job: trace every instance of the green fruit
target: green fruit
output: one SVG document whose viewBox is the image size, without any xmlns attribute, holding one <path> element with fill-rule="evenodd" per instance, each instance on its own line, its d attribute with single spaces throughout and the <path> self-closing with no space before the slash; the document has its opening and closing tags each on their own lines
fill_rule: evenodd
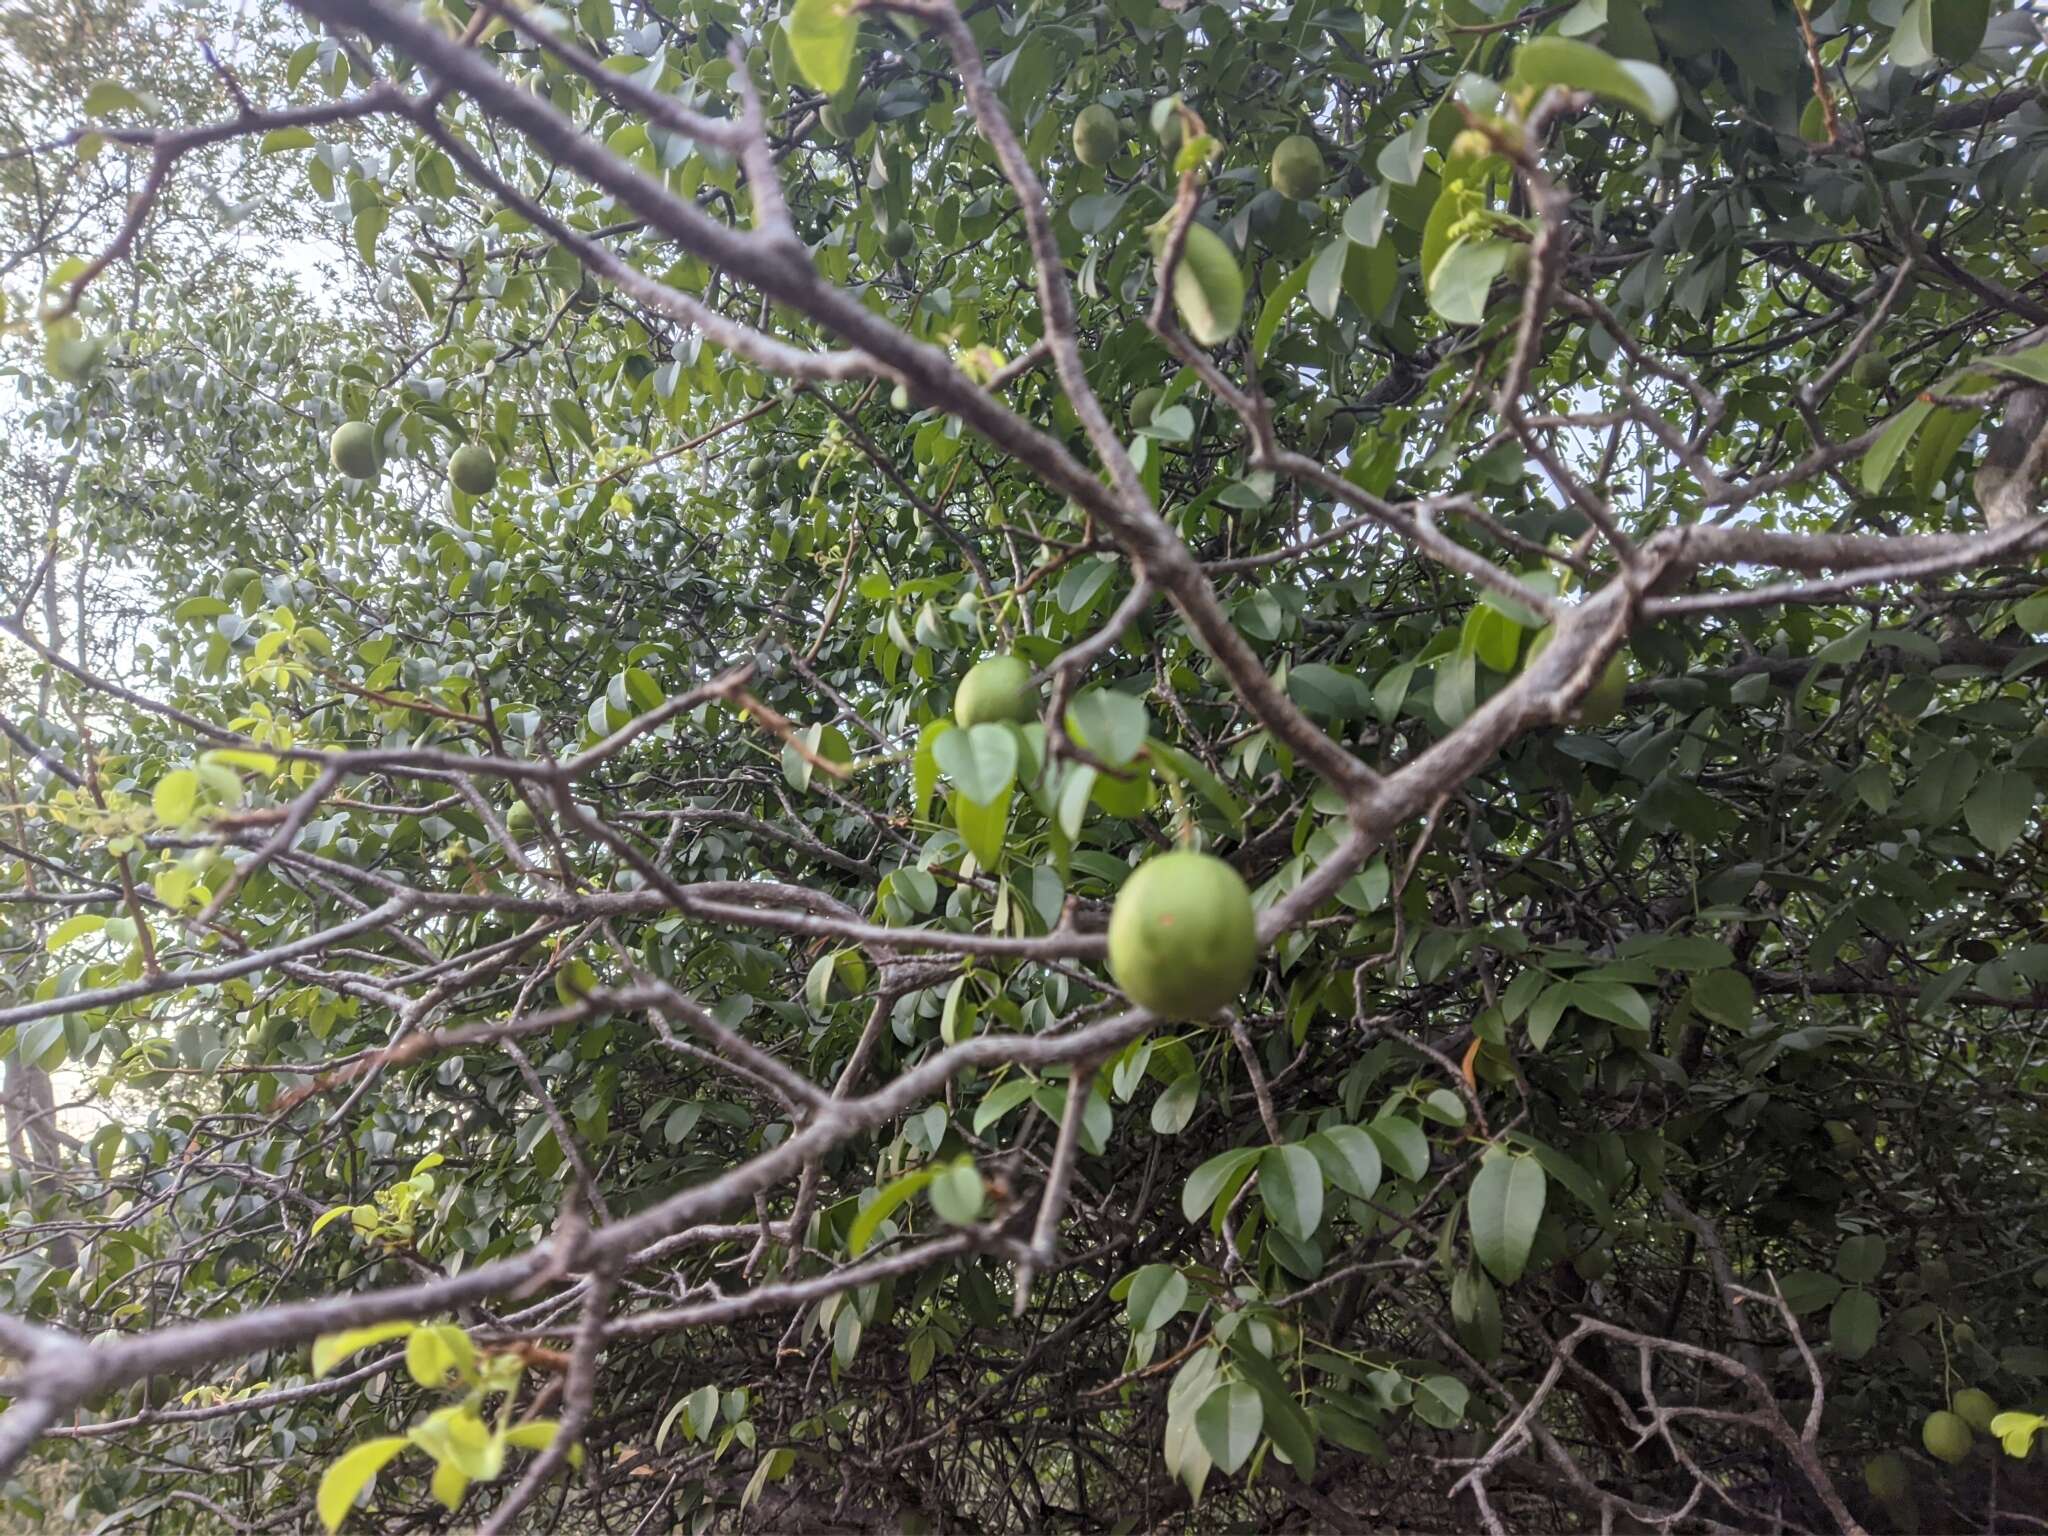
<svg viewBox="0 0 2048 1536">
<path fill-rule="evenodd" d="M 1969 1424 L 1955 1412 L 1937 1411 L 1928 1416 L 1923 1425 L 1922 1442 L 1928 1453 L 1937 1459 L 1952 1465 L 1962 1462 L 1970 1454 L 1973 1438 Z"/>
<path fill-rule="evenodd" d="M 1008 722 L 1025 723 L 1035 717 L 1039 692 L 1031 684 L 1031 669 L 1023 659 L 1011 654 L 998 654 L 985 659 L 969 670 L 956 691 L 954 706 L 955 723 L 964 728 L 983 723 Z"/>
<path fill-rule="evenodd" d="M 239 597 L 251 581 L 256 580 L 259 573 L 248 567 L 236 567 L 229 570 L 222 579 L 221 588 L 223 594 L 232 597 Z"/>
<path fill-rule="evenodd" d="M 1158 386 L 1149 386 L 1140 390 L 1133 396 L 1128 409 L 1128 419 L 1133 430 L 1141 429 L 1151 424 L 1164 391 Z"/>
<path fill-rule="evenodd" d="M 1910 1490 L 1909 1470 L 1903 1458 L 1891 1451 L 1870 1458 L 1864 1466 L 1864 1480 L 1871 1495 L 1884 1503 L 1895 1503 L 1905 1498 Z"/>
<path fill-rule="evenodd" d="M 1975 1347 L 1975 1332 L 1973 1326 L 1966 1322 L 1954 1324 L 1951 1333 L 1951 1344 L 1958 1350 L 1965 1350 Z"/>
<path fill-rule="evenodd" d="M 1864 388 L 1875 389 L 1882 386 L 1889 378 L 1892 365 L 1890 359 L 1880 352 L 1873 350 L 1859 355 L 1851 366 L 1850 375 L 1854 383 Z"/>
<path fill-rule="evenodd" d="M 1218 858 L 1190 851 L 1175 851 L 1148 859 L 1125 881 L 1115 900 L 1108 932 L 1108 966 L 1119 988 L 1137 1004 L 1167 1019 L 1206 1019 L 1237 1000 L 1252 977 L 1257 955 L 1256 921 L 1248 888 L 1235 869 Z"/>
<path fill-rule="evenodd" d="M 1121 143 L 1121 132 L 1116 116 L 1106 106 L 1096 103 L 1084 108 L 1075 119 L 1072 131 L 1072 142 L 1076 158 L 1085 166 L 1094 168 L 1103 166 L 1114 157 Z"/>
<path fill-rule="evenodd" d="M 1197 223 L 1189 227 L 1181 259 L 1173 274 L 1173 298 L 1183 326 L 1200 346 L 1216 347 L 1234 335 L 1241 324 L 1246 295 L 1245 281 L 1236 259 L 1223 237 L 1207 226 Z M 1156 226 L 1151 235 L 1155 257 L 1163 256 L 1168 229 Z"/>
<path fill-rule="evenodd" d="M 375 477 L 378 467 L 376 436 L 368 422 L 350 421 L 336 429 L 330 440 L 330 458 L 336 470 L 352 479 L 365 480 Z"/>
<path fill-rule="evenodd" d="M 1975 1431 L 1988 1433 L 1993 1418 L 1997 1416 L 1999 1408 L 1989 1394 L 1978 1388 L 1966 1388 L 1954 1394 L 1951 1404 L 1954 1413 L 1961 1418 Z"/>
<path fill-rule="evenodd" d="M 506 817 L 506 830 L 517 840 L 531 833 L 535 827 L 535 815 L 530 805 L 524 799 L 514 801 Z"/>
<path fill-rule="evenodd" d="M 1270 184 L 1284 196 L 1299 201 L 1313 199 L 1323 184 L 1326 174 L 1320 151 L 1314 140 L 1306 135 L 1296 134 L 1283 139 L 1274 152 L 1270 167 Z"/>
<path fill-rule="evenodd" d="M 2030 1283 L 2036 1290 L 2048 1291 L 2048 1264 L 2044 1264 L 2034 1270 L 2030 1278 Z"/>
<path fill-rule="evenodd" d="M 915 232 L 909 224 L 900 222 L 891 225 L 884 237 L 884 249 L 893 260 L 902 261 L 914 251 L 916 241 Z"/>
<path fill-rule="evenodd" d="M 1573 1268 L 1580 1278 L 1589 1282 L 1603 1279 L 1612 1271 L 1614 1264 L 1612 1249 L 1604 1245 L 1588 1249 L 1575 1257 L 1573 1261 Z"/>
<path fill-rule="evenodd" d="M 764 455 L 757 455 L 748 461 L 745 467 L 745 472 L 750 479 L 758 482 L 768 480 L 776 470 L 773 460 Z"/>
<path fill-rule="evenodd" d="M 599 304 L 601 296 L 599 287 L 595 279 L 586 273 L 568 299 L 568 307 L 573 313 L 588 314 L 595 311 Z"/>
<path fill-rule="evenodd" d="M 447 465 L 448 477 L 458 490 L 471 497 L 481 497 L 490 493 L 497 483 L 498 473 L 495 458 L 490 449 L 482 444 L 465 444 L 453 454 Z"/>
<path fill-rule="evenodd" d="M 1945 1261 L 1936 1259 L 1923 1262 L 1918 1268 L 1918 1276 L 1923 1294 L 1938 1299 L 1947 1295 L 1952 1283 L 1949 1268 Z"/>
</svg>

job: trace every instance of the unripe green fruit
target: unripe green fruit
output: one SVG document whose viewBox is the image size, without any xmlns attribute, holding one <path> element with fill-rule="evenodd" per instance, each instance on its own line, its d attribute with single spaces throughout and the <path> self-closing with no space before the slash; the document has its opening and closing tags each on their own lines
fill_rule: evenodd
<svg viewBox="0 0 2048 1536">
<path fill-rule="evenodd" d="M 1872 389 L 1880 387 L 1889 379 L 1892 365 L 1889 358 L 1879 352 L 1872 350 L 1859 355 L 1851 366 L 1851 379 L 1859 386 Z"/>
<path fill-rule="evenodd" d="M 1992 1421 L 1999 1412 L 1998 1406 L 1989 1394 L 1978 1388 L 1966 1388 L 1954 1394 L 1951 1405 L 1953 1411 L 1975 1431 L 1988 1433 Z"/>
<path fill-rule="evenodd" d="M 1234 869 L 1218 858 L 1190 851 L 1175 851 L 1148 859 L 1125 881 L 1114 903 L 1108 934 L 1108 966 L 1117 986 L 1137 1004 L 1164 1018 L 1187 1020 L 1206 1019 L 1237 1000 L 1252 977 L 1257 955 L 1256 921 L 1248 888 Z"/>
<path fill-rule="evenodd" d="M 573 313 L 588 314 L 595 311 L 600 301 L 601 293 L 596 280 L 586 273 L 581 279 L 578 286 L 572 293 L 568 301 L 568 307 Z"/>
<path fill-rule="evenodd" d="M 1909 1470 L 1903 1458 L 1891 1451 L 1872 1457 L 1864 1466 L 1864 1480 L 1871 1495 L 1884 1503 L 1895 1503 L 1905 1498 L 1910 1490 Z"/>
<path fill-rule="evenodd" d="M 757 482 L 769 479 L 775 471 L 775 464 L 767 455 L 757 455 L 746 463 L 745 472 L 749 478 Z"/>
<path fill-rule="evenodd" d="M 1954 1325 L 1951 1332 L 1951 1341 L 1956 1350 L 1966 1350 L 1975 1346 L 1975 1334 L 1974 1327 L 1965 1321 Z"/>
<path fill-rule="evenodd" d="M 360 480 L 373 479 L 378 469 L 375 432 L 367 422 L 350 421 L 336 429 L 330 440 L 330 457 L 335 469 L 345 476 Z"/>
<path fill-rule="evenodd" d="M 1972 1431 L 1968 1423 L 1955 1412 L 1937 1411 L 1928 1416 L 1923 1425 L 1922 1442 L 1928 1453 L 1937 1459 L 1952 1465 L 1962 1462 L 1969 1455 L 1973 1441 Z"/>
<path fill-rule="evenodd" d="M 471 497 L 481 497 L 489 494 L 496 486 L 498 475 L 497 464 L 491 450 L 482 444 L 473 443 L 462 446 L 451 457 L 447 466 L 448 477 L 458 490 Z"/>
<path fill-rule="evenodd" d="M 1140 390 L 1133 396 L 1128 409 L 1129 422 L 1134 431 L 1150 425 L 1164 392 L 1159 386 L 1149 386 Z"/>
<path fill-rule="evenodd" d="M 1320 151 L 1314 140 L 1306 135 L 1296 134 L 1283 139 L 1274 152 L 1270 166 L 1270 184 L 1284 196 L 1299 201 L 1313 198 L 1323 184 L 1326 174 Z"/>
<path fill-rule="evenodd" d="M 900 261 L 909 256 L 915 247 L 915 232 L 909 224 L 898 222 L 890 226 L 883 240 L 885 250 L 892 259 Z"/>
<path fill-rule="evenodd" d="M 1216 347 L 1234 335 L 1241 324 L 1246 295 L 1245 282 L 1236 259 L 1224 238 L 1207 226 L 1197 223 L 1189 227 L 1182 255 L 1173 275 L 1173 298 L 1183 326 L 1200 346 Z M 1156 227 L 1151 236 L 1155 258 L 1163 257 L 1169 229 Z"/>
<path fill-rule="evenodd" d="M 2036 1290 L 2048 1291 L 2048 1264 L 2044 1264 L 2036 1269 L 2030 1277 L 2030 1283 Z"/>
<path fill-rule="evenodd" d="M 983 723 L 1007 722 L 1024 723 L 1035 717 L 1039 696 L 1032 684 L 1030 666 L 1021 658 L 1007 653 L 988 657 L 969 670 L 956 691 L 954 706 L 955 723 L 964 728 Z"/>
<path fill-rule="evenodd" d="M 1084 108 L 1075 119 L 1072 131 L 1072 143 L 1076 158 L 1085 166 L 1096 168 L 1105 165 L 1115 156 L 1121 141 L 1120 127 L 1114 113 L 1099 103 Z"/>
<path fill-rule="evenodd" d="M 255 580 L 259 573 L 248 567 L 236 567 L 229 570 L 222 579 L 222 592 L 228 596 L 239 597 L 251 581 Z"/>
<path fill-rule="evenodd" d="M 524 799 L 514 801 L 507 815 L 506 824 L 507 831 L 517 840 L 531 833 L 535 827 L 535 817 L 532 808 Z"/>
</svg>

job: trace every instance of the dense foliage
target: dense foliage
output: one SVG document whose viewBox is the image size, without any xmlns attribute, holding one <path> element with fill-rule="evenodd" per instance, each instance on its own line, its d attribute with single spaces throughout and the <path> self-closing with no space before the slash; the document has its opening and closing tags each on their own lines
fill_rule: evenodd
<svg viewBox="0 0 2048 1536">
<path fill-rule="evenodd" d="M 309 0 L 249 11 L 68 3 L 0 12 L 0 272 L 10 324 L 0 507 L 0 1045 L 6 1057 L 0 1462 L 9 1517 L 55 1529 L 972 1529 L 2013 1530 L 2048 1517 L 2036 1411 L 2048 1410 L 2048 941 L 2042 940 L 2048 591 L 2033 576 L 2048 448 L 2048 118 L 2037 20 L 1991 0 L 1353 0 L 1347 4 L 641 0 Z M 1180 849 L 1221 858 L 1253 893 L 1257 964 L 1227 871 L 1176 862 L 1109 920 L 1133 868 Z"/>
</svg>

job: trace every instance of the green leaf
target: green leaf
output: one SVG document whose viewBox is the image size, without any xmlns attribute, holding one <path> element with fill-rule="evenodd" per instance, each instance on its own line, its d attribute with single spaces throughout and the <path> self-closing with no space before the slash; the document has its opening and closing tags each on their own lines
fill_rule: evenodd
<svg viewBox="0 0 2048 1536">
<path fill-rule="evenodd" d="M 1301 1143 L 1316 1159 L 1328 1181 L 1350 1196 L 1368 1200 L 1376 1193 L 1382 1178 L 1382 1160 L 1378 1143 L 1361 1127 L 1339 1124 L 1311 1135 Z"/>
<path fill-rule="evenodd" d="M 1228 1476 L 1238 1472 L 1256 1447 L 1264 1421 L 1264 1406 L 1261 1394 L 1249 1382 L 1239 1381 L 1215 1386 L 1196 1413 L 1195 1424 L 1202 1443 L 1217 1467 Z"/>
<path fill-rule="evenodd" d="M 1465 238 L 1454 243 L 1430 273 L 1427 285 L 1428 304 L 1441 318 L 1453 324 L 1477 325 L 1484 319 L 1487 299 L 1492 287 L 1504 271 L 1515 246 L 1506 240 Z"/>
<path fill-rule="evenodd" d="M 1426 1137 L 1418 1123 L 1399 1116 L 1386 1116 L 1367 1125 L 1365 1129 L 1378 1145 L 1386 1163 L 1401 1177 L 1411 1180 L 1421 1179 L 1428 1172 L 1430 1157 Z"/>
<path fill-rule="evenodd" d="M 1693 980 L 1688 993 L 1693 1008 L 1706 1018 L 1736 1030 L 1747 1030 L 1754 1016 L 1756 1000 L 1753 984 L 1741 973 L 1732 969 L 1719 969 L 1701 973 Z"/>
<path fill-rule="evenodd" d="M 1125 1309 L 1134 1332 L 1154 1332 L 1163 1327 L 1179 1313 L 1189 1293 L 1188 1282 L 1176 1267 L 1164 1264 L 1146 1265 L 1135 1273 L 1125 1299 Z"/>
<path fill-rule="evenodd" d="M 322 1474 L 316 1494 L 316 1507 L 320 1519 L 329 1533 L 337 1531 L 359 1497 L 386 1464 L 410 1444 L 405 1436 L 389 1436 L 370 1440 L 354 1446 L 331 1463 Z"/>
<path fill-rule="evenodd" d="M 1675 114 L 1678 104 L 1677 90 L 1663 69 L 1634 59 L 1616 59 L 1591 44 L 1555 35 L 1532 38 L 1516 50 L 1512 74 L 1514 82 L 1537 90 L 1552 86 L 1591 93 L 1636 109 L 1658 124 Z"/>
<path fill-rule="evenodd" d="M 1008 725 L 984 722 L 967 729 L 956 729 L 935 738 L 932 752 L 939 767 L 965 798 L 978 806 L 989 807 L 1006 798 L 1016 778 L 1019 756 L 1016 734 Z"/>
<path fill-rule="evenodd" d="M 1291 1236 L 1306 1239 L 1321 1224 L 1324 1192 L 1322 1170 L 1311 1150 L 1299 1144 L 1267 1148 L 1261 1155 L 1259 1165 L 1259 1193 L 1270 1218 Z"/>
<path fill-rule="evenodd" d="M 119 81 L 109 78 L 102 78 L 94 83 L 87 91 L 83 104 L 85 115 L 90 118 L 102 118 L 121 111 L 156 112 L 161 110 L 161 104 L 152 96 L 136 91 Z"/>
<path fill-rule="evenodd" d="M 964 1157 L 934 1176 L 927 1191 L 927 1196 L 935 1212 L 943 1221 L 955 1226 L 969 1225 L 981 1216 L 985 1203 L 984 1183 L 972 1159 Z"/>
<path fill-rule="evenodd" d="M 1895 416 L 1865 454 L 1862 466 L 1861 483 L 1865 492 L 1873 495 L 1882 490 L 1921 425 L 1936 408 L 1931 402 L 1916 400 Z"/>
<path fill-rule="evenodd" d="M 976 1109 L 972 1124 L 976 1136 L 984 1135 L 989 1127 L 1029 1100 L 1040 1085 L 1029 1077 L 1016 1077 L 999 1084 L 986 1094 Z"/>
<path fill-rule="evenodd" d="M 556 1420 L 531 1420 L 508 1427 L 504 1433 L 504 1443 L 515 1448 L 537 1451 L 547 1450 L 559 1436 L 560 1426 Z M 580 1467 L 583 1463 L 585 1451 L 580 1444 L 571 1447 L 567 1457 L 571 1465 Z"/>
<path fill-rule="evenodd" d="M 1869 1353 L 1876 1340 L 1880 1322 L 1880 1310 L 1877 1297 L 1861 1288 L 1844 1291 L 1831 1310 L 1829 1322 L 1829 1337 L 1835 1353 L 1847 1361 L 1859 1360 Z"/>
<path fill-rule="evenodd" d="M 1860 1234 L 1845 1239 L 1838 1250 L 1835 1261 L 1835 1272 L 1846 1282 L 1861 1285 L 1874 1281 L 1884 1268 L 1888 1254 L 1887 1244 L 1881 1236 Z"/>
<path fill-rule="evenodd" d="M 1254 367 L 1262 363 L 1273 338 L 1290 307 L 1307 286 L 1310 276 L 1310 265 L 1306 264 L 1296 268 L 1265 301 L 1254 326 L 1251 344 L 1251 356 Z"/>
<path fill-rule="evenodd" d="M 48 936 L 45 946 L 47 952 L 53 954 L 81 937 L 99 933 L 107 927 L 106 917 L 93 914 L 77 914 L 59 923 Z"/>
<path fill-rule="evenodd" d="M 370 1325 L 317 1338 L 312 1349 L 311 1363 L 314 1377 L 322 1377 L 342 1360 L 363 1349 L 396 1339 L 409 1337 L 419 1325 L 412 1322 L 403 1321 Z"/>
<path fill-rule="evenodd" d="M 1973 835 L 1992 855 L 2002 854 L 2021 837 L 2031 819 L 2035 790 L 2031 777 L 2009 769 L 1988 774 L 1980 780 L 1963 805 L 1964 820 Z"/>
<path fill-rule="evenodd" d="M 1093 687 L 1078 694 L 1068 708 L 1065 723 L 1070 734 L 1094 756 L 1118 769 L 1132 761 L 1145 743 L 1150 726 L 1144 701 L 1123 692 Z"/>
<path fill-rule="evenodd" d="M 967 846 L 983 869 L 992 870 L 1000 866 L 1007 829 L 1012 792 L 1006 787 L 992 805 L 979 805 L 962 794 L 952 796 L 952 806 L 955 824 Z"/>
<path fill-rule="evenodd" d="M 1497 1147 L 1488 1151 L 1472 1184 L 1467 1207 L 1476 1256 L 1491 1275 L 1503 1284 L 1513 1284 L 1523 1273 L 1546 1203 L 1547 1180 L 1540 1162 L 1533 1157 L 1516 1155 Z"/>
<path fill-rule="evenodd" d="M 1237 1175 L 1249 1169 L 1261 1156 L 1260 1148 L 1239 1148 L 1216 1155 L 1203 1163 L 1190 1175 L 1183 1189 L 1182 1208 L 1186 1220 L 1192 1223 L 1203 1219 L 1227 1186 L 1231 1186 Z"/>
<path fill-rule="evenodd" d="M 1470 1397 L 1469 1389 L 1455 1378 L 1445 1375 L 1432 1375 L 1415 1386 L 1412 1406 L 1415 1415 L 1433 1427 L 1446 1430 L 1454 1428 L 1462 1421 Z"/>
<path fill-rule="evenodd" d="M 847 1244 L 849 1253 L 857 1255 L 872 1242 L 881 1224 L 932 1181 L 937 1171 L 931 1168 L 921 1168 L 901 1176 L 882 1188 L 874 1200 L 858 1213 L 848 1231 Z"/>
<path fill-rule="evenodd" d="M 837 95 L 846 84 L 851 68 L 860 17 L 845 0 L 797 0 L 785 24 L 792 55 L 808 84 L 828 95 Z"/>
<path fill-rule="evenodd" d="M 315 147 L 318 141 L 310 130 L 301 126 L 289 126 L 270 130 L 262 136 L 259 146 L 259 152 L 266 155 Z"/>
<path fill-rule="evenodd" d="M 163 776 L 155 786 L 152 796 L 152 807 L 158 820 L 166 826 L 182 827 L 189 821 L 196 807 L 201 785 L 198 774 L 190 769 L 178 769 Z"/>
</svg>

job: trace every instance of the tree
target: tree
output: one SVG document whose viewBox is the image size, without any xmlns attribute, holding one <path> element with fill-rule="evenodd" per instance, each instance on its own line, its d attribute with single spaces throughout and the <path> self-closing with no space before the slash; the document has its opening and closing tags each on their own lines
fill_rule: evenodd
<svg viewBox="0 0 2048 1536">
<path fill-rule="evenodd" d="M 563 9 L 300 0 L 247 36 L 195 11 L 111 18 L 108 70 L 51 120 L 41 76 L 6 74 L 14 229 L 5 670 L 8 1135 L 0 1466 L 22 1515 L 63 1525 L 692 1529 L 1601 1528 L 1998 1529 L 1998 1508 L 2048 1501 L 2030 1452 L 2044 1393 L 2039 782 L 2048 309 L 2037 269 L 2041 32 L 1989 0 L 1584 0 L 1568 7 L 1380 0 L 1356 10 L 809 0 L 773 16 L 695 0 Z M 1206 1019 L 1155 1018 L 1112 985 L 1104 932 L 1131 870 L 1177 846 L 1225 859 L 1254 891 L 1260 960 L 1236 1005 Z M 998 652 L 1030 671 L 955 723 L 955 686 Z M 126 73 L 144 25 L 188 40 L 153 80 Z"/>
</svg>

